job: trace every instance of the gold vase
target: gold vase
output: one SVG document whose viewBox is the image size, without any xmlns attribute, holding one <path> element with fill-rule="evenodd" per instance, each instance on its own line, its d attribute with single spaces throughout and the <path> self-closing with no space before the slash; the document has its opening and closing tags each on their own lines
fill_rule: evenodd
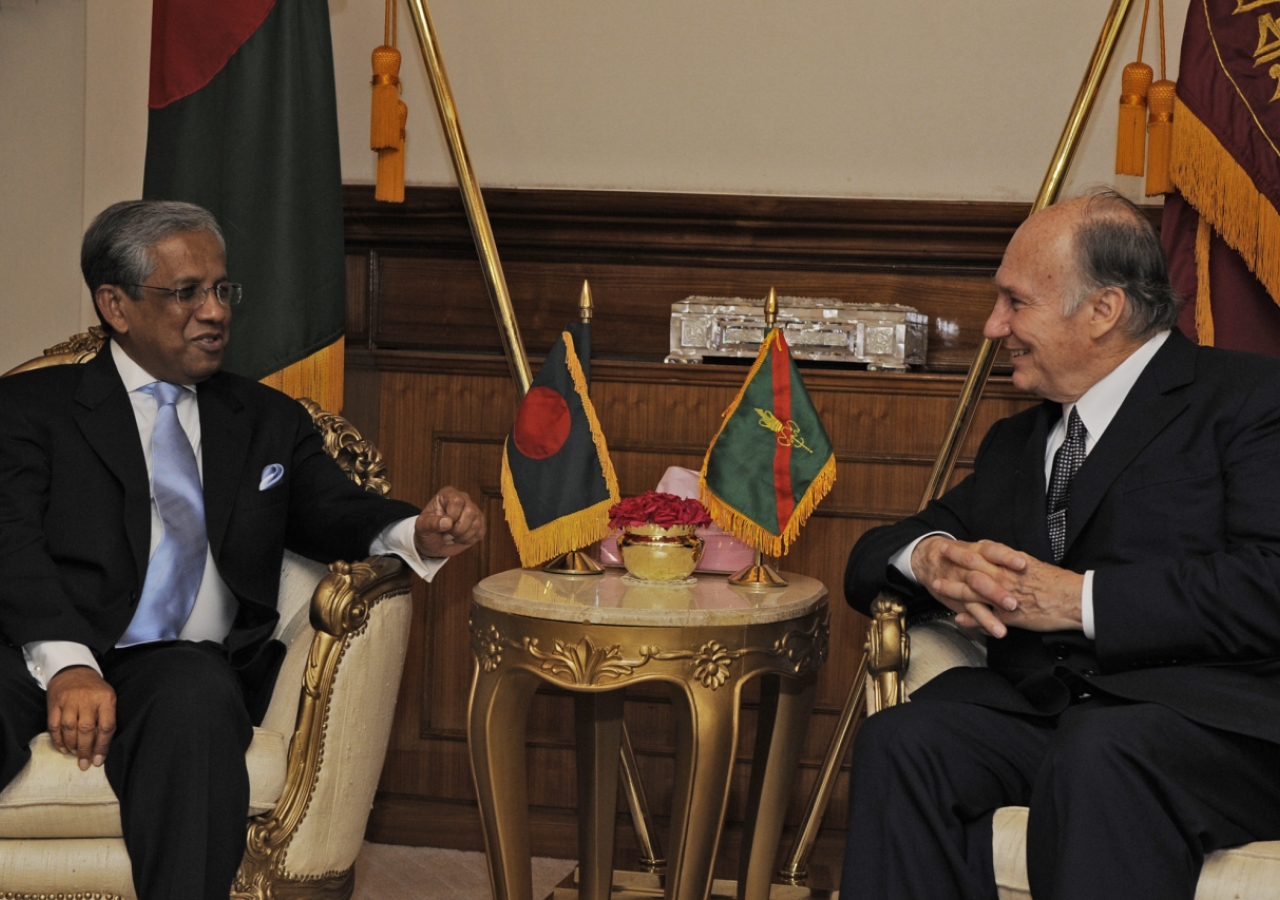
<svg viewBox="0 0 1280 900">
<path fill-rule="evenodd" d="M 625 527 L 617 542 L 624 565 L 630 575 L 640 580 L 655 582 L 682 581 L 688 578 L 696 568 L 704 550 L 705 542 L 696 535 L 697 525 L 678 525 L 667 527 L 655 525 L 635 525 Z"/>
</svg>

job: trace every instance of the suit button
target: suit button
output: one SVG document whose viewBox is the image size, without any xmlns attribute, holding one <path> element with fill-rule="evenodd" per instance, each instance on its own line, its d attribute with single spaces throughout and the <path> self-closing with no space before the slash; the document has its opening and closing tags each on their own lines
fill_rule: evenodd
<svg viewBox="0 0 1280 900">
<path fill-rule="evenodd" d="M 1091 669 L 1083 669 L 1080 674 L 1085 677 L 1094 677 L 1098 675 L 1098 671 Z"/>
<path fill-rule="evenodd" d="M 1051 647 L 1054 658 L 1059 661 L 1066 660 L 1070 655 L 1068 647 L 1064 644 L 1060 643 L 1056 643 Z"/>
</svg>

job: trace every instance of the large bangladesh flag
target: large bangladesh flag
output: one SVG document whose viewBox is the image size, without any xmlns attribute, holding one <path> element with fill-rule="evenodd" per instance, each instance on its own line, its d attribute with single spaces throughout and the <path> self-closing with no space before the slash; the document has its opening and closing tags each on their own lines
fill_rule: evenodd
<svg viewBox="0 0 1280 900">
<path fill-rule="evenodd" d="M 702 501 L 718 525 L 763 553 L 778 557 L 788 551 L 806 520 L 835 483 L 836 467 L 833 449 L 791 356 L 782 331 L 774 328 L 768 334 L 740 392 L 723 416 L 723 422 L 706 455 L 700 481 Z"/>
<path fill-rule="evenodd" d="M 226 234 L 229 275 L 244 286 L 244 301 L 235 311 L 225 367 L 257 380 L 330 345 L 342 335 L 345 322 L 345 272 L 340 162 L 328 3 L 319 0 L 154 0 L 148 136 L 143 195 L 147 198 L 182 200 L 205 206 L 217 217 Z"/>
<path fill-rule="evenodd" d="M 501 481 L 504 511 L 523 566 L 530 567 L 597 541 L 608 534 L 608 509 L 621 498 L 603 433 L 588 395 L 587 375 L 575 349 L 574 336 L 566 330 L 547 356 L 520 407 L 504 447 Z M 574 330 L 586 338 L 583 326 Z M 590 350 L 584 347 L 584 362 Z"/>
</svg>

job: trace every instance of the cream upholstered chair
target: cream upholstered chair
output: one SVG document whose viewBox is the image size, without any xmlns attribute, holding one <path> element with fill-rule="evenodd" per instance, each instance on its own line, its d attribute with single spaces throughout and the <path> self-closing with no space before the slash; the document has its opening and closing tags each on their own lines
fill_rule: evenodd
<svg viewBox="0 0 1280 900">
<path fill-rule="evenodd" d="M 908 701 L 912 690 L 946 669 L 960 665 L 985 666 L 986 654 L 984 643 L 959 630 L 949 618 L 930 619 L 908 627 L 904 620 L 904 605 L 890 594 L 882 594 L 873 604 L 873 618 L 868 637 L 867 715 L 873 714 L 884 707 Z M 1238 848 L 1216 852 L 1207 857 L 1197 888 L 1196 900 L 1274 900 L 1280 896 L 1280 841 L 1252 843 Z M 994 822 L 993 851 L 999 900 L 1031 900 L 1026 868 L 1025 837 L 1027 807 L 1006 807 L 997 811 Z"/>
<path fill-rule="evenodd" d="M 275 634 L 288 648 L 267 713 L 247 753 L 251 790 L 246 854 L 230 897 L 248 900 L 315 898 L 346 900 L 354 888 L 353 862 L 360 848 L 389 737 L 409 630 L 411 608 L 409 571 L 399 559 L 379 557 L 327 566 L 287 553 L 282 568 L 279 599 L 280 622 Z M 0 794 L 0 900 L 47 898 L 136 900 L 115 797 L 100 767 L 81 773 L 74 758 L 57 753 L 46 733 L 32 740 L 33 759 Z M 389 490 L 380 454 L 345 420 L 304 399 L 328 450 L 357 483 L 383 495 Z M 88 361 L 102 345 L 103 334 L 96 328 L 16 369 Z"/>
</svg>

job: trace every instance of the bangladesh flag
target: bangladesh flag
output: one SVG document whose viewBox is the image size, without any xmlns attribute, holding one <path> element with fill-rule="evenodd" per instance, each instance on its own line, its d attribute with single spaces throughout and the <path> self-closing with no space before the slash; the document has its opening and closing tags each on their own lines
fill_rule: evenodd
<svg viewBox="0 0 1280 900">
<path fill-rule="evenodd" d="M 608 532 L 608 509 L 620 499 L 616 476 L 609 457 L 606 442 L 588 394 L 586 376 L 575 349 L 573 336 L 566 330 L 552 348 L 520 406 L 515 423 L 504 445 L 501 485 L 505 514 L 524 567 L 531 567 L 604 538 Z"/>
<path fill-rule="evenodd" d="M 340 159 L 328 3 L 313 0 L 154 0 L 148 135 L 143 194 L 147 198 L 190 201 L 211 210 L 225 231 L 229 276 L 244 285 L 245 301 L 235 309 L 225 368 L 256 380 L 306 357 L 341 338 L 345 323 L 345 271 Z"/>
<path fill-rule="evenodd" d="M 708 449 L 700 478 L 701 498 L 716 524 L 767 555 L 780 556 L 788 551 L 806 520 L 835 483 L 836 467 L 833 449 L 791 356 L 782 331 L 775 328 L 769 332 L 740 392 L 723 416 L 723 424 Z"/>
</svg>

